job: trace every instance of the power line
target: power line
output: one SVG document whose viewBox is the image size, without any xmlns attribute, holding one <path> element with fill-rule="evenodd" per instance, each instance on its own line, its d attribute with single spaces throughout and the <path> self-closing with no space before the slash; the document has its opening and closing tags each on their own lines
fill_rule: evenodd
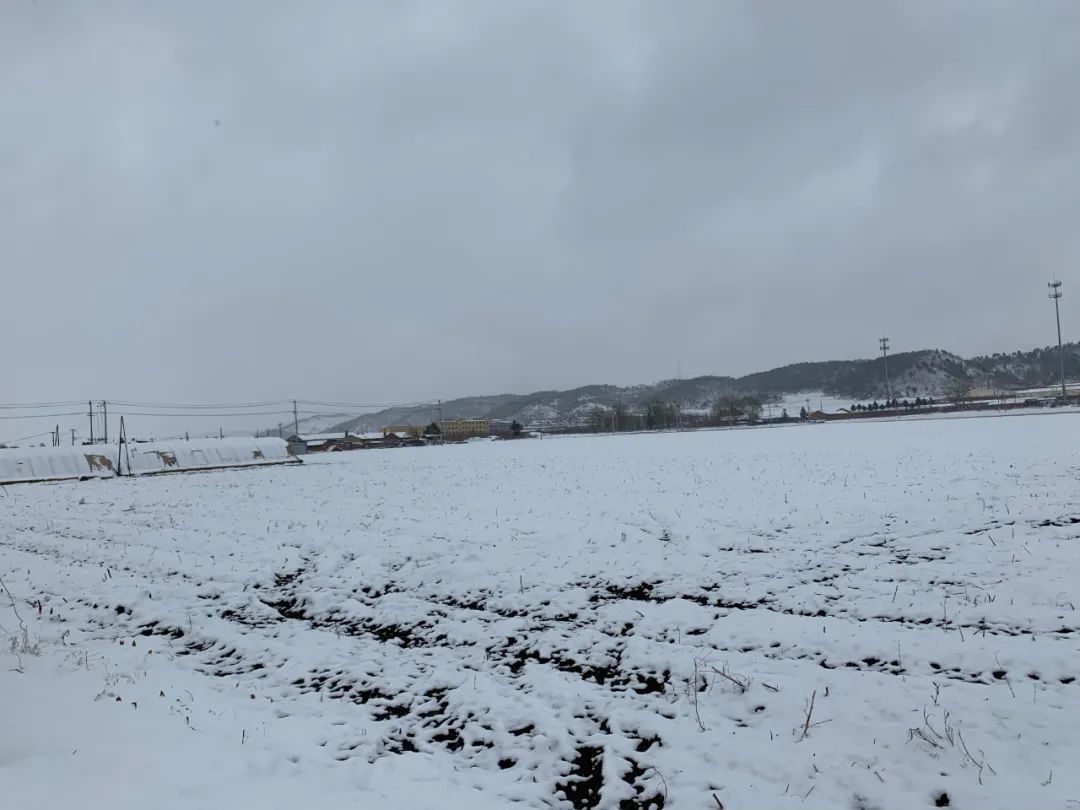
<svg viewBox="0 0 1080 810">
<path fill-rule="evenodd" d="M 292 411 L 261 411 L 198 413 L 184 412 L 177 412 L 167 413 L 154 411 L 150 412 L 123 410 L 121 415 L 134 416 L 161 417 L 182 417 L 186 418 L 207 417 L 238 417 L 292 414 Z M 84 411 L 40 414 L 0 415 L 1 420 L 37 420 L 73 416 L 86 417 L 88 412 Z M 304 415 L 322 415 L 318 411 L 298 411 Z M 119 415 L 121 411 L 113 411 Z"/>
<path fill-rule="evenodd" d="M 109 401 L 115 415 L 172 418 L 219 418 L 265 416 L 294 416 L 294 410 L 263 410 L 220 412 L 169 412 L 116 409 L 117 402 Z M 0 415 L 0 420 L 37 420 L 73 416 L 86 417 L 88 413 L 84 410 L 78 412 L 19 414 Z M 300 417 L 315 416 L 349 416 L 349 413 L 337 414 L 322 411 L 297 408 L 295 413 Z"/>
<path fill-rule="evenodd" d="M 292 410 L 254 411 L 220 412 L 175 412 L 141 411 L 123 410 L 121 414 L 127 416 L 172 417 L 194 418 L 199 417 L 225 417 L 276 416 L 287 414 L 292 415 Z M 318 413 L 302 411 L 302 413 Z"/>
<path fill-rule="evenodd" d="M 44 436 L 53 435 L 53 431 L 48 432 L 40 433 L 15 439 L 4 440 L 10 442 L 18 442 L 27 441 L 33 439 L 39 438 Z"/>
<path fill-rule="evenodd" d="M 224 409 L 229 410 L 259 408 L 288 405 L 289 401 L 283 400 L 229 404 L 225 403 L 199 404 L 165 403 L 152 403 L 115 400 L 108 400 L 114 405 L 153 409 L 199 410 L 206 409 Z"/>
<path fill-rule="evenodd" d="M 400 407 L 422 407 L 434 403 L 422 402 L 364 403 L 336 402 L 298 399 L 229 404 L 223 403 L 212 404 L 152 403 L 115 400 L 110 399 L 109 403 L 115 406 L 132 407 L 153 410 L 244 410 L 280 406 L 287 407 L 295 403 L 313 408 L 333 408 L 349 410 Z"/>
<path fill-rule="evenodd" d="M 324 407 L 353 409 L 407 407 L 422 407 L 432 405 L 436 403 L 430 401 L 426 402 L 407 402 L 385 403 L 348 403 L 305 400 L 295 400 L 301 404 Z"/>
<path fill-rule="evenodd" d="M 0 404 L 0 409 L 7 410 L 31 410 L 47 408 L 70 407 L 82 405 L 82 401 L 65 401 L 63 402 L 31 403 L 25 403 L 21 404 L 11 403 Z"/>
<path fill-rule="evenodd" d="M 0 415 L 0 420 L 22 420 L 49 419 L 57 417 L 78 416 L 85 416 L 85 412 L 80 411 L 78 412 L 56 413 L 25 415 Z"/>
<path fill-rule="evenodd" d="M 284 410 L 260 411 L 216 412 L 165 412 L 151 411 L 147 412 L 122 409 L 114 413 L 130 416 L 161 417 L 169 418 L 236 417 L 265 416 L 291 416 L 295 413 L 292 409 Z M 314 416 L 351 416 L 347 413 L 331 413 L 320 411 L 297 409 L 296 414 L 301 417 Z M 109 402 L 114 406 L 116 403 Z"/>
<path fill-rule="evenodd" d="M 246 410 L 290 406 L 294 400 L 274 400 L 239 403 L 159 403 L 109 399 L 109 405 L 154 410 L 198 411 L 205 410 Z M 434 405 L 434 401 L 363 403 L 297 399 L 295 403 L 313 408 L 338 408 L 348 410 L 401 407 L 422 407 Z M 63 401 L 59 402 L 15 403 L 0 403 L 0 410 L 32 410 L 71 407 L 83 405 L 85 401 Z"/>
</svg>

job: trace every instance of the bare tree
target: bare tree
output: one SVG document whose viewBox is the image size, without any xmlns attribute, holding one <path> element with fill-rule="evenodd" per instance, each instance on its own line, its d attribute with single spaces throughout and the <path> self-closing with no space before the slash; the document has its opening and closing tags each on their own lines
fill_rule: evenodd
<svg viewBox="0 0 1080 810">
<path fill-rule="evenodd" d="M 965 376 L 958 376 L 949 383 L 946 394 L 949 400 L 955 405 L 959 405 L 967 400 L 973 388 L 972 380 Z"/>
<path fill-rule="evenodd" d="M 746 397 L 744 400 L 744 415 L 748 422 L 753 423 L 760 421 L 762 413 L 762 405 L 758 400 L 752 397 Z"/>
<path fill-rule="evenodd" d="M 760 402 L 751 396 L 742 396 L 726 395 L 715 401 L 712 408 L 712 420 L 714 425 L 732 425 L 742 422 L 753 423 L 760 419 L 762 410 Z"/>
<path fill-rule="evenodd" d="M 595 432 L 601 432 L 612 429 L 613 425 L 613 413 L 601 407 L 595 407 L 589 412 L 588 419 L 589 427 Z"/>
</svg>

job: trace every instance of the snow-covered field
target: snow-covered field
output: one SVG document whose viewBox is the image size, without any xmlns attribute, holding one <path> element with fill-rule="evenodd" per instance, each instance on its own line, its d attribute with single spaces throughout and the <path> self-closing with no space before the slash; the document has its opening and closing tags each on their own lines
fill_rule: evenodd
<svg viewBox="0 0 1080 810">
<path fill-rule="evenodd" d="M 304 466 L 0 489 L 0 783 L 2 806 L 16 808 L 493 808 L 518 807 L 815 808 L 1080 808 L 1080 614 L 1080 454 L 1076 415 L 1054 417 L 814 425 L 785 429 L 552 439 L 335 454 Z"/>
<path fill-rule="evenodd" d="M 826 413 L 837 413 L 841 411 L 850 409 L 853 404 L 862 404 L 869 405 L 871 401 L 836 397 L 817 391 L 784 394 L 780 401 L 771 405 L 773 416 L 779 416 L 782 410 L 787 410 L 790 416 L 796 417 L 800 414 L 800 409 L 805 408 L 809 411 L 822 411 Z"/>
</svg>

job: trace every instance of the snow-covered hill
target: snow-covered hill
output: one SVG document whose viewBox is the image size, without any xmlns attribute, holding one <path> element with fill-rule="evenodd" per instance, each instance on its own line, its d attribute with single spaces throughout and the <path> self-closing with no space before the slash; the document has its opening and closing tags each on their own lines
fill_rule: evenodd
<svg viewBox="0 0 1080 810">
<path fill-rule="evenodd" d="M 886 396 L 885 366 L 881 358 L 794 364 L 741 377 L 710 376 L 662 381 L 654 384 L 633 386 L 593 385 L 567 390 L 546 390 L 523 395 L 476 396 L 418 406 L 393 408 L 359 416 L 311 417 L 318 422 L 301 430 L 372 431 L 393 424 L 426 424 L 441 418 L 488 418 L 534 424 L 583 423 L 596 408 L 607 409 L 619 404 L 638 409 L 652 402 L 674 403 L 685 410 L 708 409 L 720 397 L 731 395 L 752 395 L 764 402 L 778 402 L 785 397 L 812 391 L 811 399 L 827 398 L 852 402 L 882 399 Z M 888 363 L 891 392 L 898 397 L 946 397 L 961 383 L 968 388 L 1019 389 L 1055 385 L 1061 372 L 1056 346 L 966 359 L 939 349 L 890 354 Z M 1066 376 L 1080 379 L 1080 344 L 1066 345 Z"/>
</svg>

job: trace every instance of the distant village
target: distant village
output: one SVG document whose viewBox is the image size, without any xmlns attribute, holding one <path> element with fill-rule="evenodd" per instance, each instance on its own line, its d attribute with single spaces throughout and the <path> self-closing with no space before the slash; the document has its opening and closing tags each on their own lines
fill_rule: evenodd
<svg viewBox="0 0 1080 810">
<path fill-rule="evenodd" d="M 522 425 L 515 420 L 508 421 L 485 419 L 452 419 L 433 422 L 426 426 L 406 425 L 386 426 L 380 432 L 362 433 L 321 433 L 292 435 L 287 439 L 290 452 L 296 455 L 312 453 L 346 451 L 351 450 L 419 446 L 431 444 L 456 443 L 479 439 L 507 439 L 522 438 L 527 435 Z"/>
<path fill-rule="evenodd" d="M 921 397 L 857 403 L 828 412 L 803 406 L 791 413 L 784 407 L 763 406 L 757 399 L 747 396 L 722 397 L 710 408 L 692 409 L 658 401 L 637 409 L 620 403 L 610 406 L 596 405 L 586 412 L 569 419 L 534 419 L 523 425 L 518 421 L 481 418 L 439 420 L 426 425 L 390 425 L 376 432 L 298 433 L 288 437 L 289 451 L 294 455 L 367 449 L 411 447 L 482 440 L 538 438 L 544 435 L 692 430 L 826 422 L 855 419 L 954 414 L 961 411 L 1005 411 L 1023 408 L 1043 408 L 1069 404 L 1068 400 L 1045 395 L 1037 396 L 997 392 L 966 391 L 943 401 Z"/>
</svg>

